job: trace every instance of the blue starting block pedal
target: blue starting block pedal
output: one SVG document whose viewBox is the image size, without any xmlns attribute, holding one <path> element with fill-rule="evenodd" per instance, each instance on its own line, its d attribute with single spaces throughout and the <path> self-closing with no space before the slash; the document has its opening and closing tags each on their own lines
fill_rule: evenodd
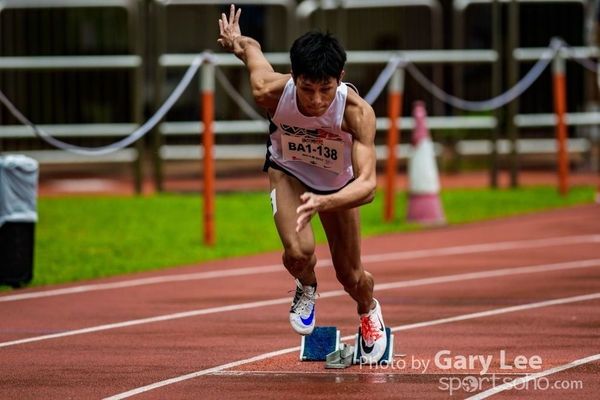
<svg viewBox="0 0 600 400">
<path fill-rule="evenodd" d="M 327 355 L 338 350 L 340 339 L 340 331 L 334 326 L 316 326 L 311 334 L 306 336 L 302 336 L 300 352 L 300 361 L 326 361 Z"/>
<path fill-rule="evenodd" d="M 384 364 L 391 365 L 393 362 L 394 348 L 394 336 L 391 332 L 390 328 L 386 327 L 385 329 L 387 338 L 387 346 L 384 354 L 377 364 L 381 365 Z M 362 355 L 359 341 L 361 336 L 361 328 L 360 326 L 358 332 L 355 337 L 354 355 L 353 364 L 361 364 L 361 359 Z"/>
</svg>

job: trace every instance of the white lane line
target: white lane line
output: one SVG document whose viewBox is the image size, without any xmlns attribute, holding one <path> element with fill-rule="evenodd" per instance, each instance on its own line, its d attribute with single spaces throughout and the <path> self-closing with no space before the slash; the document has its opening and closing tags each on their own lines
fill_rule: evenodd
<svg viewBox="0 0 600 400">
<path fill-rule="evenodd" d="M 108 290 L 171 282 L 177 282 L 259 274 L 284 271 L 282 265 L 271 265 L 225 270 L 219 270 L 188 274 L 170 275 L 128 280 L 116 282 L 100 284 L 83 285 L 66 288 L 10 295 L 0 297 L 0 302 L 5 302 L 63 295 L 103 290 Z M 600 242 L 600 235 L 582 235 L 578 236 L 563 237 L 522 241 L 515 241 L 450 247 L 368 255 L 362 257 L 364 263 L 371 263 L 400 260 L 469 254 L 488 252 L 579 244 Z M 317 267 L 324 267 L 333 265 L 331 259 L 324 259 L 317 262 Z"/>
<path fill-rule="evenodd" d="M 271 265 L 267 266 L 252 267 L 226 270 L 218 270 L 189 274 L 171 275 L 137 279 L 109 283 L 99 284 L 84 285 L 61 289 L 56 289 L 37 292 L 19 294 L 0 297 L 0 302 L 4 302 L 47 297 L 70 294 L 88 292 L 102 290 L 107 290 L 171 282 L 176 282 L 217 278 L 248 275 L 282 271 L 282 265 Z"/>
<path fill-rule="evenodd" d="M 232 376 L 253 375 L 322 375 L 331 376 L 332 372 L 324 370 L 320 371 L 275 370 L 239 370 L 229 371 L 226 370 L 213 372 L 212 375 Z M 373 372 L 373 368 L 366 364 L 365 368 L 370 368 L 364 372 L 356 371 L 344 371 L 344 376 L 349 375 L 388 375 L 413 377 L 422 376 L 447 376 L 451 373 L 443 372 L 420 372 L 418 375 L 413 372 L 408 372 L 404 373 L 400 372 L 379 372 Z M 506 376 L 510 377 L 527 375 L 527 373 L 494 372 L 494 373 L 479 374 L 483 376 L 489 375 Z M 458 376 L 462 375 L 467 376 L 472 376 L 473 372 L 452 372 L 451 376 Z"/>
<path fill-rule="evenodd" d="M 527 382 L 544 377 L 591 362 L 600 360 L 600 354 L 596 354 L 585 358 L 580 359 L 537 373 L 525 376 L 492 388 L 466 399 L 469 400 L 478 400 L 487 398 L 504 391 L 512 389 Z"/>
<path fill-rule="evenodd" d="M 546 272 L 568 269 L 593 267 L 598 266 L 600 259 L 589 259 L 591 260 L 572 261 L 554 264 L 550 264 L 513 268 L 509 268 L 494 270 L 453 275 L 443 277 L 445 283 L 455 281 L 471 280 L 474 279 L 495 277 Z M 376 290 L 384 290 L 412 286 L 418 286 L 430 284 L 436 284 L 437 277 L 431 278 L 423 278 L 410 281 L 385 283 L 375 285 Z"/>
<path fill-rule="evenodd" d="M 596 294 L 583 295 L 560 299 L 556 299 L 520 305 L 502 308 L 502 309 L 477 312 L 460 316 L 440 319 L 436 320 L 437 324 L 462 321 L 470 319 L 493 316 L 495 315 L 516 312 L 538 308 L 560 305 L 576 302 L 600 299 L 600 293 L 594 293 Z M 430 326 L 430 323 L 415 323 L 390 329 L 393 331 L 399 331 L 413 329 Z M 348 340 L 355 337 L 354 336 L 350 336 L 343 339 Z"/>
<path fill-rule="evenodd" d="M 210 314 L 262 307 L 290 303 L 290 298 L 286 297 L 272 300 L 238 304 L 184 312 L 121 322 L 47 335 L 33 337 L 7 342 L 0 342 L 0 347 L 5 347 L 40 341 L 121 328 L 132 326 Z M 387 290 L 402 287 L 411 287 L 486 278 L 563 270 L 596 267 L 600 266 L 600 259 L 593 259 L 571 262 L 495 270 L 461 274 L 387 283 L 374 286 L 376 291 Z M 319 297 L 328 298 L 346 295 L 344 290 L 333 291 L 320 293 Z"/>
<path fill-rule="evenodd" d="M 473 313 L 407 325 L 392 327 L 391 330 L 396 331 L 415 329 L 454 322 L 462 321 L 496 315 L 544 307 L 598 299 L 600 299 L 600 293 L 590 294 L 520 305 L 515 307 L 509 307 L 481 312 Z M 122 399 L 163 387 L 168 385 L 233 368 L 243 365 L 300 350 L 300 346 L 267 353 L 250 358 L 229 363 L 203 370 L 162 381 L 121 393 L 104 399 L 105 400 L 113 400 Z M 342 338 L 342 340 L 349 340 L 354 338 L 354 334 Z"/>
<path fill-rule="evenodd" d="M 0 342 L 0 347 L 5 347 L 45 340 L 54 339 L 77 335 L 122 328 L 138 325 L 160 322 L 209 314 L 241 310 L 246 309 L 276 305 L 291 302 L 290 298 L 284 298 L 255 302 L 238 304 L 190 311 L 164 315 L 103 325 L 80 329 L 53 334 L 33 337 L 7 342 Z"/>
<path fill-rule="evenodd" d="M 459 246 L 434 249 L 429 249 L 401 252 L 387 253 L 376 255 L 367 255 L 362 257 L 364 262 L 377 262 L 433 257 L 469 254 L 487 252 L 547 247 L 600 242 L 600 235 L 595 234 L 591 235 L 587 235 L 539 239 L 520 241 L 514 241 L 494 243 Z"/>
</svg>

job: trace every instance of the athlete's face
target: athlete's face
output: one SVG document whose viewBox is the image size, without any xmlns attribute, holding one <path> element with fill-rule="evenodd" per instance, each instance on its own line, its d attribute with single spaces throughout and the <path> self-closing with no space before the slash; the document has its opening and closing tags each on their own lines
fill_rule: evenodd
<svg viewBox="0 0 600 400">
<path fill-rule="evenodd" d="M 343 71 L 339 80 L 331 77 L 326 81 L 320 82 L 315 82 L 307 79 L 302 76 L 296 77 L 297 98 L 299 111 L 304 115 L 317 117 L 323 115 L 327 110 L 335 98 L 337 88 L 344 74 Z"/>
</svg>

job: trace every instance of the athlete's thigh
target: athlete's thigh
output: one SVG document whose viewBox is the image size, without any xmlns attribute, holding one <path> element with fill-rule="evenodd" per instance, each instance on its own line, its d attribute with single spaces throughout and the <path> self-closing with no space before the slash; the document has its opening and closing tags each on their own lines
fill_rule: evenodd
<svg viewBox="0 0 600 400">
<path fill-rule="evenodd" d="M 271 199 L 273 210 L 274 221 L 283 245 L 287 249 L 294 247 L 303 252 L 314 252 L 314 234 L 310 225 L 306 226 L 301 232 L 295 233 L 297 217 L 296 209 L 301 205 L 300 196 L 307 190 L 297 179 L 284 173 L 284 172 L 270 168 L 269 172 Z"/>
<path fill-rule="evenodd" d="M 322 225 L 326 234 L 335 269 L 337 270 L 358 269 L 362 268 L 360 257 L 361 253 L 360 216 L 358 207 L 353 209 L 330 212 L 323 212 L 319 214 Z"/>
</svg>

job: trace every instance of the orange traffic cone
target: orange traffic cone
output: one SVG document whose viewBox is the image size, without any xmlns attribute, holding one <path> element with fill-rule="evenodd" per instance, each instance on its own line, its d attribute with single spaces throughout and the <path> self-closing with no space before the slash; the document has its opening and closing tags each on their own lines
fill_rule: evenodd
<svg viewBox="0 0 600 400">
<path fill-rule="evenodd" d="M 415 123 L 412 140 L 414 150 L 409 160 L 408 169 L 409 186 L 407 215 L 406 220 L 410 222 L 425 224 L 444 224 L 446 221 L 439 195 L 440 186 L 433 144 L 426 123 L 427 112 L 423 101 L 416 101 L 413 106 L 413 115 Z"/>
</svg>

